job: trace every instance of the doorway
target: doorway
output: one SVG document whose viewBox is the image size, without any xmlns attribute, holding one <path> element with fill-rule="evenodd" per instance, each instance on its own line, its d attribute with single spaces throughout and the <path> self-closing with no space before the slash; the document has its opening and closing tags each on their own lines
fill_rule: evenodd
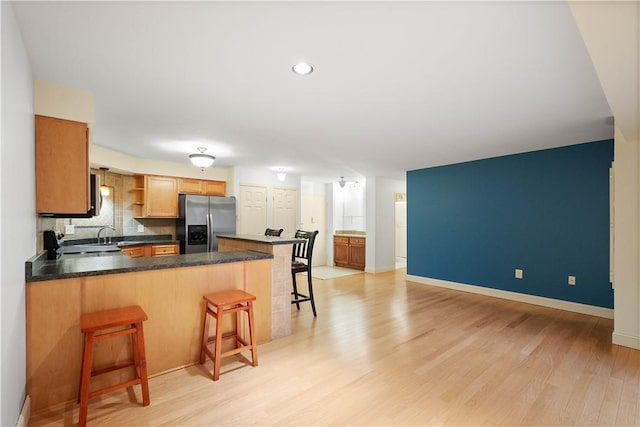
<svg viewBox="0 0 640 427">
<path fill-rule="evenodd" d="M 264 186 L 241 184 L 240 187 L 240 201 L 239 199 L 240 209 L 239 234 L 263 234 L 267 226 L 267 188 Z"/>
<path fill-rule="evenodd" d="M 273 199 L 271 228 L 278 229 L 282 228 L 284 231 L 283 236 L 293 237 L 297 228 L 296 222 L 297 208 L 297 189 L 293 188 L 277 187 L 273 187 Z"/>
</svg>

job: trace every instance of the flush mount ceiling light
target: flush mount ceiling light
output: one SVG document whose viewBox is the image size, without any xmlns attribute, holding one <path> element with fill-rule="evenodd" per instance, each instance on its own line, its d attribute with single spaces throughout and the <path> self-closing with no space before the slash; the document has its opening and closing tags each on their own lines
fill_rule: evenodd
<svg viewBox="0 0 640 427">
<path fill-rule="evenodd" d="M 293 72 L 300 75 L 307 75 L 312 73 L 314 69 L 312 66 L 306 63 L 302 62 L 295 64 L 292 68 Z"/>
<path fill-rule="evenodd" d="M 338 182 L 341 188 L 344 188 L 346 184 L 346 181 L 345 181 L 343 176 L 341 176 L 341 178 L 339 182 Z"/>
<path fill-rule="evenodd" d="M 198 147 L 199 154 L 192 154 L 188 156 L 193 165 L 202 169 L 209 167 L 214 163 L 216 157 L 206 154 L 204 154 L 207 149 L 203 147 Z"/>
</svg>

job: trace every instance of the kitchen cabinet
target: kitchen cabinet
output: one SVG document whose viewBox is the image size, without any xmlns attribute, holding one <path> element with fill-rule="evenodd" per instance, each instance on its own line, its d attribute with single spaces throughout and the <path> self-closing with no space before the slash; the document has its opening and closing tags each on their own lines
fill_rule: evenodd
<svg viewBox="0 0 640 427">
<path fill-rule="evenodd" d="M 179 244 L 163 244 L 161 245 L 152 245 L 150 248 L 151 255 L 149 255 L 153 257 L 166 256 L 179 255 Z"/>
<path fill-rule="evenodd" d="M 202 194 L 203 188 L 202 181 L 197 179 L 183 178 L 178 178 L 178 194 Z"/>
<path fill-rule="evenodd" d="M 226 192 L 226 183 L 223 181 L 203 180 L 188 178 L 178 178 L 178 194 L 185 194 L 207 195 L 220 196 L 225 196 Z"/>
<path fill-rule="evenodd" d="M 144 245 L 131 247 L 121 248 L 122 252 L 132 258 L 145 257 L 149 257 L 170 256 L 179 254 L 179 244 L 153 244 L 151 245 Z"/>
<path fill-rule="evenodd" d="M 158 176 L 152 175 L 136 175 L 134 178 L 134 201 L 134 218 L 177 218 L 178 214 L 178 192 L 177 179 L 173 177 Z"/>
<path fill-rule="evenodd" d="M 360 270 L 364 270 L 366 257 L 366 238 L 362 237 L 334 236 L 334 262 L 336 266 L 356 269 Z"/>
<path fill-rule="evenodd" d="M 226 182 L 222 181 L 213 181 L 207 180 L 203 182 L 204 190 L 203 194 L 207 195 L 218 196 L 226 196 Z"/>
<path fill-rule="evenodd" d="M 342 237 L 334 236 L 334 262 L 336 266 L 348 266 L 349 262 L 349 237 Z"/>
<path fill-rule="evenodd" d="M 121 248 L 121 252 L 122 252 L 126 255 L 132 258 L 145 257 L 145 246 L 139 246 L 135 247 Z"/>
<path fill-rule="evenodd" d="M 36 182 L 36 213 L 41 214 L 86 214 L 90 208 L 90 177 L 88 127 L 86 123 L 35 115 L 35 160 Z"/>
</svg>

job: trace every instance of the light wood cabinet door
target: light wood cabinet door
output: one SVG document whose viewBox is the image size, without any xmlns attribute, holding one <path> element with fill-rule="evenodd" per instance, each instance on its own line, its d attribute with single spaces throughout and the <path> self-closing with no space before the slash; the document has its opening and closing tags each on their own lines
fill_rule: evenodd
<svg viewBox="0 0 640 427">
<path fill-rule="evenodd" d="M 126 248 L 122 248 L 121 251 L 126 255 L 132 258 L 145 257 L 145 247 L 143 246 L 138 246 L 136 247 Z"/>
<path fill-rule="evenodd" d="M 203 194 L 203 182 L 202 180 L 187 178 L 178 178 L 178 194 Z"/>
<path fill-rule="evenodd" d="M 178 178 L 178 194 L 198 194 L 218 196 L 226 196 L 226 182 L 222 181 L 203 180 L 188 178 Z"/>
<path fill-rule="evenodd" d="M 179 255 L 179 245 L 175 244 L 165 244 L 161 245 L 151 245 L 151 256 L 153 257 L 164 256 Z"/>
<path fill-rule="evenodd" d="M 88 126 L 84 123 L 36 115 L 35 120 L 36 203 L 36 210 L 38 214 L 86 214 L 90 207 Z"/>
<path fill-rule="evenodd" d="M 168 177 L 147 175 L 145 178 L 145 217 L 166 218 L 177 218 L 178 214 L 178 199 L 177 182 L 176 178 Z"/>
<path fill-rule="evenodd" d="M 226 182 L 222 181 L 203 181 L 203 193 L 207 195 L 220 196 L 226 196 Z"/>
</svg>

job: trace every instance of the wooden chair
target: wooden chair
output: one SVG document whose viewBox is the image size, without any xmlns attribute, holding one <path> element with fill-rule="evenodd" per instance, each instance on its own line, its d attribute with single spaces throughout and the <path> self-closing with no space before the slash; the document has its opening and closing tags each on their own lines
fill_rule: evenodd
<svg viewBox="0 0 640 427">
<path fill-rule="evenodd" d="M 204 296 L 206 306 L 200 358 L 200 363 L 204 364 L 207 356 L 213 361 L 213 380 L 218 381 L 220 373 L 220 363 L 222 358 L 240 353 L 245 350 L 250 350 L 252 357 L 252 366 L 258 366 L 257 345 L 255 339 L 255 328 L 253 310 L 253 303 L 256 299 L 255 295 L 236 289 L 209 294 Z M 223 335 L 222 329 L 223 323 L 223 315 L 236 313 L 236 322 L 235 331 Z M 248 316 L 248 340 L 240 336 L 239 330 L 241 321 L 240 313 L 244 311 Z M 222 353 L 222 340 L 235 339 L 235 347 Z M 216 332 L 214 337 L 209 338 L 209 328 L 211 316 L 216 320 Z M 208 348 L 211 344 L 215 345 L 213 351 Z"/>
<path fill-rule="evenodd" d="M 149 318 L 140 306 L 131 306 L 92 313 L 82 314 L 80 319 L 81 329 L 84 334 L 84 340 L 81 376 L 78 400 L 80 404 L 79 419 L 79 426 L 84 427 L 87 421 L 88 399 L 120 389 L 140 384 L 142 389 L 143 406 L 148 406 L 150 402 L 144 342 L 143 323 Z M 133 348 L 133 360 L 106 368 L 92 370 L 94 342 L 110 338 L 131 333 Z M 133 366 L 136 370 L 136 378 L 125 382 L 90 392 L 90 381 L 91 377 Z M 97 333 L 106 329 L 110 330 L 97 335 Z M 115 331 L 114 328 L 124 328 Z"/>
<path fill-rule="evenodd" d="M 299 243 L 294 243 L 291 264 L 293 286 L 292 299 L 292 304 L 295 304 L 299 311 L 301 302 L 310 301 L 314 317 L 317 315 L 314 299 L 312 280 L 312 263 L 313 247 L 318 231 L 307 231 L 297 230 L 295 234 L 295 239 L 304 239 L 304 241 Z M 296 275 L 302 272 L 307 272 L 308 291 L 308 295 L 300 293 L 297 286 Z"/>
<path fill-rule="evenodd" d="M 283 229 L 282 228 L 277 230 L 276 229 L 266 228 L 265 232 L 265 236 L 273 236 L 280 237 L 283 231 Z"/>
</svg>

